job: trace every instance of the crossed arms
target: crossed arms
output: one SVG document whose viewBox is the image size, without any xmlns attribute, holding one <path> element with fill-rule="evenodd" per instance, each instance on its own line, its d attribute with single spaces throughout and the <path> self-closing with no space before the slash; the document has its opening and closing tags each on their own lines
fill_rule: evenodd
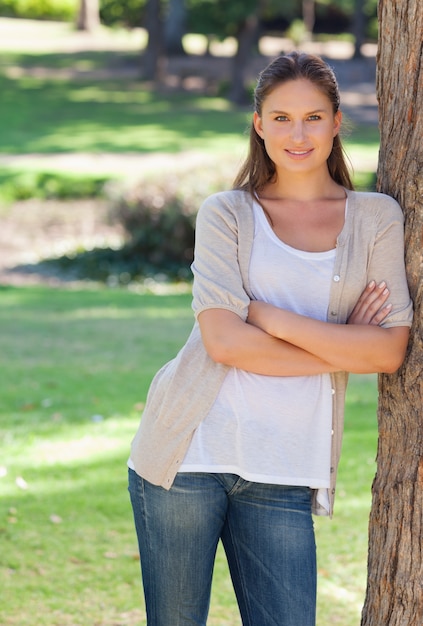
<svg viewBox="0 0 423 626">
<path fill-rule="evenodd" d="M 215 361 L 258 374 L 277 376 L 299 376 L 344 371 L 355 373 L 395 372 L 403 362 L 410 330 L 405 326 L 384 328 L 379 325 L 389 313 L 390 305 L 386 303 L 390 293 L 384 282 L 376 286 L 373 280 L 364 290 L 346 324 L 334 324 L 313 319 L 284 310 L 264 302 L 255 301 L 250 303 L 248 321 L 244 322 L 237 314 L 225 309 L 208 309 L 199 314 L 198 319 L 204 344 L 209 355 Z"/>
</svg>

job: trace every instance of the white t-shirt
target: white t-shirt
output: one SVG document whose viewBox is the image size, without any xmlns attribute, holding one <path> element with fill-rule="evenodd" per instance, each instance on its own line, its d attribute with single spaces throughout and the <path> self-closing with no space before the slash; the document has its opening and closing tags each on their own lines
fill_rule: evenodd
<svg viewBox="0 0 423 626">
<path fill-rule="evenodd" d="M 208 415 L 196 430 L 180 471 L 185 472 L 225 472 L 234 473 L 250 481 L 328 489 L 330 482 L 330 462 L 332 415 L 332 389 L 329 375 L 290 377 L 263 376 L 232 368 L 228 373 L 217 397 Z M 249 272 L 250 284 L 255 298 L 316 319 L 326 320 L 335 254 L 335 250 L 313 253 L 295 249 L 282 242 L 272 230 L 259 204 L 254 203 L 255 233 Z"/>
</svg>

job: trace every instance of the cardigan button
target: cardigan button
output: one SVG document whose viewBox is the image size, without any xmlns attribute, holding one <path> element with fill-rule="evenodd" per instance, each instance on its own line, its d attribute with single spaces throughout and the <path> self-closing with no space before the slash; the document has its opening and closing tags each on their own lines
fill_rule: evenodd
<svg viewBox="0 0 423 626">
<path fill-rule="evenodd" d="M 333 279 L 335 282 L 339 282 L 340 280 L 340 276 L 338 275 L 334 275 Z"/>
</svg>

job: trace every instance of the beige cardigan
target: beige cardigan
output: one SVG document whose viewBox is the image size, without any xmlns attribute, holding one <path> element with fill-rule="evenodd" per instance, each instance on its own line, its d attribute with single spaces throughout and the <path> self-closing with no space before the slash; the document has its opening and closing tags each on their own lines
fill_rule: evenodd
<svg viewBox="0 0 423 626">
<path fill-rule="evenodd" d="M 202 342 L 197 320 L 187 341 L 175 358 L 161 368 L 152 381 L 143 415 L 131 448 L 131 458 L 137 473 L 153 484 L 170 488 L 189 445 L 194 431 L 210 410 L 228 370 L 228 366 L 215 363 L 208 355 Z M 392 311 L 382 326 L 411 326 L 412 308 L 405 275 L 403 245 L 403 214 L 397 203 L 390 197 L 380 194 L 347 191 L 348 208 L 344 227 L 338 238 L 328 314 L 328 322 L 345 323 L 365 286 L 372 279 L 378 282 L 386 279 L 391 292 Z M 197 216 L 195 258 L 192 268 L 194 276 L 193 291 L 193 307 L 196 318 L 201 311 L 210 308 L 230 309 L 246 321 L 251 294 L 249 284 L 249 263 L 254 233 L 253 200 L 248 193 L 236 190 L 214 194 L 204 202 Z M 345 371 L 332 374 L 333 400 L 333 420 L 331 461 L 330 516 L 333 510 L 337 469 L 341 451 L 345 394 L 348 375 Z M 328 514 L 314 497 L 313 512 L 320 515 Z"/>
</svg>

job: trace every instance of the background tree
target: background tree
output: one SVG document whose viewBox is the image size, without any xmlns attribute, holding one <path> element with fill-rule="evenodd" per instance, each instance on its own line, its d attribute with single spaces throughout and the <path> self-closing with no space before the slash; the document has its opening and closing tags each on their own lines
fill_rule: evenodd
<svg viewBox="0 0 423 626">
<path fill-rule="evenodd" d="M 162 4 L 160 0 L 147 0 L 145 11 L 145 27 L 148 33 L 148 40 L 146 48 L 142 58 L 143 63 L 142 72 L 142 77 L 147 80 L 160 81 L 163 69 L 164 55 Z"/>
<path fill-rule="evenodd" d="M 83 31 L 91 32 L 95 30 L 99 27 L 100 23 L 100 11 L 99 0 L 80 0 L 78 13 L 77 20 L 77 29 Z"/>
<path fill-rule="evenodd" d="M 246 73 L 252 53 L 258 42 L 259 30 L 260 23 L 259 20 L 259 14 L 260 6 L 256 7 L 252 6 L 249 13 L 240 19 L 236 33 L 237 45 L 237 49 L 233 61 L 232 70 L 231 85 L 229 93 L 229 99 L 234 103 L 242 104 L 248 101 L 246 89 Z"/>
<path fill-rule="evenodd" d="M 379 380 L 380 395 L 378 412 L 379 432 L 377 473 L 374 482 L 369 534 L 368 586 L 361 626 L 421 626 L 423 621 L 423 405 L 422 251 L 423 217 L 423 47 L 422 43 L 423 23 L 423 5 L 420 0 L 379 0 L 379 12 L 380 36 L 378 54 L 377 91 L 379 101 L 381 141 L 378 181 L 378 188 L 398 199 L 405 213 L 406 264 L 410 289 L 415 308 L 415 316 L 408 353 L 404 364 L 396 375 L 382 375 Z"/>
<path fill-rule="evenodd" d="M 355 41 L 354 56 L 356 58 L 360 58 L 362 55 L 361 47 L 365 40 L 366 21 L 365 19 L 364 8 L 365 0 L 355 0 L 355 5 L 352 29 L 354 36 Z"/>
<path fill-rule="evenodd" d="M 182 55 L 185 54 L 182 41 L 183 37 L 186 33 L 187 21 L 187 12 L 185 0 L 169 0 L 169 6 L 164 26 L 164 40 L 166 53 L 170 56 Z"/>
<path fill-rule="evenodd" d="M 315 21 L 315 0 L 302 0 L 302 14 L 306 32 L 309 38 L 311 38 L 313 32 Z"/>
</svg>

